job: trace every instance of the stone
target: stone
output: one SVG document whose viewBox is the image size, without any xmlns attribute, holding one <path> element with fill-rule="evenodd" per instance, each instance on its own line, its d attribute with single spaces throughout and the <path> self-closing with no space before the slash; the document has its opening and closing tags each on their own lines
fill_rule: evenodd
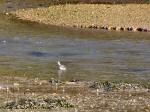
<svg viewBox="0 0 150 112">
<path fill-rule="evenodd" d="M 134 29 L 131 31 L 135 31 L 136 33 L 137 29 L 138 28 L 132 28 Z"/>
<path fill-rule="evenodd" d="M 9 15 L 8 11 L 7 13 L 6 11 L 5 15 Z"/>
<path fill-rule="evenodd" d="M 144 28 L 143 31 L 146 32 L 148 31 L 147 28 Z"/>
<path fill-rule="evenodd" d="M 120 31 L 124 31 L 126 29 L 124 27 L 120 27 Z"/>
<path fill-rule="evenodd" d="M 138 31 L 142 32 L 143 30 L 143 28 L 137 28 L 137 32 Z"/>
<path fill-rule="evenodd" d="M 92 25 L 89 25 L 88 28 L 92 28 Z"/>
<path fill-rule="evenodd" d="M 116 27 L 116 31 L 120 31 L 120 28 L 122 27 Z"/>
<path fill-rule="evenodd" d="M 116 27 L 111 26 L 107 28 L 109 29 L 107 30 L 116 30 Z"/>
<path fill-rule="evenodd" d="M 131 27 L 127 27 L 128 32 L 129 31 L 132 31 L 134 29 Z"/>
</svg>

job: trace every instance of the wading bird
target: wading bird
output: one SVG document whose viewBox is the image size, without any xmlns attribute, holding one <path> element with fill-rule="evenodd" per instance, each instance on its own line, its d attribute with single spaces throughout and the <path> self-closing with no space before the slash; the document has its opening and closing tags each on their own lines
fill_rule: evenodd
<svg viewBox="0 0 150 112">
<path fill-rule="evenodd" d="M 59 69 L 59 70 L 64 71 L 68 70 L 67 69 L 65 66 L 60 63 L 60 61 L 56 62 L 58 63 Z"/>
</svg>

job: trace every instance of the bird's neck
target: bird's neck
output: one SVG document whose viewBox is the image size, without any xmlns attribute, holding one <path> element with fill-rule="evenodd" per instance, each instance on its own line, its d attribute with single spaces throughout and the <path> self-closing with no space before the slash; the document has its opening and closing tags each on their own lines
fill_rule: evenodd
<svg viewBox="0 0 150 112">
<path fill-rule="evenodd" d="M 59 67 L 61 65 L 59 61 L 58 63 Z"/>
</svg>

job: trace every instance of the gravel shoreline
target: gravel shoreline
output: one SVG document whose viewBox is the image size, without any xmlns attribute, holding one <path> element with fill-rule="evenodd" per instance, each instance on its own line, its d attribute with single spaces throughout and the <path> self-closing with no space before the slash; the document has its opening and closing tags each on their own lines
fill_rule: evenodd
<svg viewBox="0 0 150 112">
<path fill-rule="evenodd" d="M 35 8 L 21 9 L 15 11 L 11 11 L 10 14 L 11 14 L 18 19 L 32 22 L 36 22 L 51 25 L 61 26 L 65 26 L 81 28 L 105 29 L 107 30 L 126 31 L 141 31 L 145 32 L 150 31 L 150 4 L 117 4 L 113 5 L 103 4 L 68 4 L 64 5 L 57 5 L 46 7 Z M 7 16 L 10 13 L 6 13 Z"/>
</svg>

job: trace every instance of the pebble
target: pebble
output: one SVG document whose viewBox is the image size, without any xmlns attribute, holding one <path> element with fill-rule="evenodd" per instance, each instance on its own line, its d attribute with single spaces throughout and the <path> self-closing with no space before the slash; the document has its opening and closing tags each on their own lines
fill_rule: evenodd
<svg viewBox="0 0 150 112">
<path fill-rule="evenodd" d="M 80 28 L 86 28 L 95 29 L 99 29 L 97 28 L 111 31 L 131 31 L 138 32 L 136 31 L 143 32 L 148 32 L 148 29 L 146 28 L 142 28 L 138 27 L 140 28 L 130 27 L 124 27 L 116 26 L 118 27 L 114 26 L 103 26 L 91 25 L 87 26 L 89 27 L 83 26 L 81 24 Z M 73 25 L 73 27 L 78 27 L 75 25 Z"/>
<path fill-rule="evenodd" d="M 17 83 L 13 83 L 14 88 L 15 87 L 17 87 L 21 84 Z"/>
<path fill-rule="evenodd" d="M 5 15 L 9 15 L 8 11 L 7 13 L 6 11 Z"/>
<path fill-rule="evenodd" d="M 144 30 L 141 28 L 137 28 L 137 32 L 138 31 L 142 32 Z"/>
</svg>

